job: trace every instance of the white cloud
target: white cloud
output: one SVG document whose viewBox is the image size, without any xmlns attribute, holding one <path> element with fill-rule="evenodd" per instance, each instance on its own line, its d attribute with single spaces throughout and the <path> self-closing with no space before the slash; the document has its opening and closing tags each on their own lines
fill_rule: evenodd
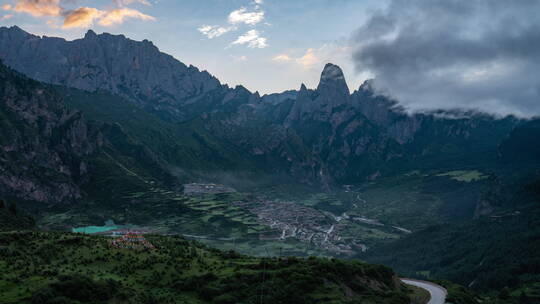
<svg viewBox="0 0 540 304">
<path fill-rule="evenodd" d="M 320 58 L 315 54 L 315 50 L 313 48 L 309 48 L 306 52 L 302 57 L 296 59 L 296 62 L 302 66 L 306 68 L 309 68 L 319 63 L 320 62 Z"/>
<path fill-rule="evenodd" d="M 264 20 L 264 15 L 265 15 L 264 11 L 258 11 L 248 12 L 246 7 L 242 7 L 241 8 L 230 13 L 228 17 L 228 22 L 232 24 L 238 24 L 242 23 L 250 25 L 255 25 L 260 22 Z"/>
<path fill-rule="evenodd" d="M 293 60 L 289 55 L 285 54 L 280 54 L 272 58 L 273 61 L 280 62 L 289 62 Z"/>
<path fill-rule="evenodd" d="M 267 39 L 263 37 L 260 37 L 260 33 L 256 30 L 250 30 L 243 35 L 239 36 L 236 41 L 232 42 L 233 45 L 240 45 L 247 44 L 249 48 L 264 48 L 268 46 L 267 41 Z"/>
<path fill-rule="evenodd" d="M 298 57 L 294 57 L 288 54 L 281 54 L 277 55 L 272 58 L 273 61 L 281 63 L 285 63 L 292 62 L 301 66 L 304 68 L 311 68 L 318 64 L 322 62 L 322 60 L 318 54 L 322 48 L 316 50 L 313 48 L 308 48 L 304 54 Z"/>
<path fill-rule="evenodd" d="M 235 30 L 235 27 L 225 27 L 206 25 L 204 25 L 198 28 L 199 33 L 200 32 L 208 38 L 211 39 L 218 37 L 224 34 L 233 30 Z"/>
<path fill-rule="evenodd" d="M 114 0 L 115 4 L 120 7 L 129 5 L 133 3 L 140 3 L 149 6 L 151 6 L 151 4 L 149 1 L 145 0 Z"/>
<path fill-rule="evenodd" d="M 244 62 L 248 60 L 248 57 L 244 55 L 239 56 L 235 56 L 233 55 L 232 57 L 235 61 L 240 62 Z"/>
<path fill-rule="evenodd" d="M 243 25 L 254 27 L 265 19 L 265 12 L 261 9 L 260 5 L 263 4 L 264 0 L 253 0 L 254 8 L 249 10 L 245 7 L 241 7 L 238 9 L 231 12 L 228 16 L 227 21 L 230 26 L 208 25 L 203 25 L 196 29 L 209 39 L 212 39 L 223 35 L 229 32 L 238 30 Z M 231 45 L 246 45 L 250 48 L 264 48 L 268 46 L 266 37 L 260 37 L 260 31 L 253 29 L 248 31 L 244 34 L 239 36 L 236 40 L 231 43 Z"/>
</svg>

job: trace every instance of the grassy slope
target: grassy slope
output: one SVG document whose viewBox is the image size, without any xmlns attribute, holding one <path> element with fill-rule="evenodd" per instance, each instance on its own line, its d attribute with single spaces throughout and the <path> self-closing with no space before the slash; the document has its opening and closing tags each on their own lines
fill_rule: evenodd
<svg viewBox="0 0 540 304">
<path fill-rule="evenodd" d="M 223 137 L 217 137 L 206 129 L 200 119 L 179 123 L 170 122 L 137 107 L 123 98 L 103 92 L 97 93 L 92 93 L 61 87 L 56 88 L 65 97 L 65 101 L 68 107 L 82 111 L 86 118 L 99 124 L 115 125 L 128 135 L 133 142 L 139 145 L 143 145 L 160 158 L 168 162 L 172 170 L 181 175 L 186 171 L 195 171 L 246 170 L 257 170 L 260 166 L 255 159 L 251 158 L 246 151 L 241 151 L 237 146 L 230 143 Z M 191 176 L 195 172 L 189 172 Z M 173 168 L 182 168 L 177 170 Z"/>
<path fill-rule="evenodd" d="M 0 302 L 6 303 L 319 303 L 408 303 L 407 291 L 397 283 L 392 271 L 387 267 L 364 264 L 359 262 L 312 258 L 258 259 L 209 249 L 199 244 L 176 237 L 150 236 L 149 240 L 156 246 L 156 250 L 139 252 L 125 249 L 113 249 L 109 244 L 109 238 L 54 232 L 13 232 L 0 234 Z"/>
</svg>

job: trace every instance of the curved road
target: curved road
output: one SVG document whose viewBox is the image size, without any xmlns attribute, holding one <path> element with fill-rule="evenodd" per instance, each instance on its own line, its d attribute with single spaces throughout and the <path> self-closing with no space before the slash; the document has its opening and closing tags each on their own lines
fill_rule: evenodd
<svg viewBox="0 0 540 304">
<path fill-rule="evenodd" d="M 426 290 L 430 293 L 431 297 L 430 301 L 426 304 L 444 304 L 446 299 L 447 291 L 446 289 L 440 286 L 430 282 L 423 281 L 411 279 L 400 279 L 403 283 L 421 288 Z"/>
</svg>

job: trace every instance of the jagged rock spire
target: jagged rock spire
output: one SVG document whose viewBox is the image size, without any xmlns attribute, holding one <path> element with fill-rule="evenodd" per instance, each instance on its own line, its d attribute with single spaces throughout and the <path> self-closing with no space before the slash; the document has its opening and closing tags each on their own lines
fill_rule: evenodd
<svg viewBox="0 0 540 304">
<path fill-rule="evenodd" d="M 331 63 L 327 63 L 324 68 L 321 74 L 320 81 L 317 90 L 323 90 L 328 89 L 343 92 L 350 93 L 349 89 L 347 85 L 343 71 L 340 67 Z"/>
</svg>

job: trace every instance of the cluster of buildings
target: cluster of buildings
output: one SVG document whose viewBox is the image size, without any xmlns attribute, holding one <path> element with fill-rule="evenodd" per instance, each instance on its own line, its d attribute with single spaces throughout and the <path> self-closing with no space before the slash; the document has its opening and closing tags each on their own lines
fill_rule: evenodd
<svg viewBox="0 0 540 304">
<path fill-rule="evenodd" d="M 229 193 L 237 191 L 230 187 L 225 186 L 225 185 L 209 183 L 191 183 L 189 184 L 184 184 L 183 187 L 184 187 L 183 194 L 192 196 L 197 195 L 212 194 L 225 193 Z"/>
<path fill-rule="evenodd" d="M 116 237 L 110 242 L 111 246 L 121 249 L 141 250 L 145 250 L 156 249 L 144 236 L 142 232 L 138 231 L 123 231 L 120 230 L 113 232 L 112 236 Z"/>
<path fill-rule="evenodd" d="M 344 244 L 339 233 L 343 225 L 335 222 L 333 218 L 327 216 L 322 212 L 309 207 L 290 202 L 283 202 L 266 200 L 262 200 L 256 203 L 238 202 L 234 204 L 257 215 L 260 223 L 271 228 L 272 232 L 261 233 L 260 238 L 264 240 L 284 240 L 288 238 L 294 238 L 307 243 L 313 244 L 320 248 L 339 253 L 346 254 L 352 253 L 352 249 L 350 245 Z"/>
</svg>

